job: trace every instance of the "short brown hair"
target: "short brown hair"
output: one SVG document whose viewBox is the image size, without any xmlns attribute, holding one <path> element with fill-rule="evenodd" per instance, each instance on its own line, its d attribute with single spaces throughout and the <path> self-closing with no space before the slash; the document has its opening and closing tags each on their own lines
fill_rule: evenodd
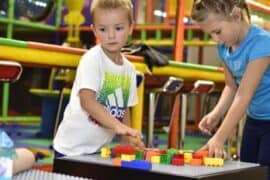
<svg viewBox="0 0 270 180">
<path fill-rule="evenodd" d="M 102 9 L 112 9 L 121 8 L 127 11 L 128 15 L 128 18 L 131 25 L 133 22 L 133 8 L 131 0 L 93 0 L 91 6 L 90 12 L 92 19 L 92 23 L 94 20 L 94 16 L 95 10 L 99 8 Z"/>
<path fill-rule="evenodd" d="M 192 19 L 199 22 L 204 20 L 208 17 L 209 13 L 214 13 L 222 16 L 227 17 L 231 14 L 235 6 L 245 11 L 249 21 L 250 21 L 250 15 L 248 7 L 245 1 L 246 0 L 194 0 L 194 2 L 191 15 Z"/>
</svg>

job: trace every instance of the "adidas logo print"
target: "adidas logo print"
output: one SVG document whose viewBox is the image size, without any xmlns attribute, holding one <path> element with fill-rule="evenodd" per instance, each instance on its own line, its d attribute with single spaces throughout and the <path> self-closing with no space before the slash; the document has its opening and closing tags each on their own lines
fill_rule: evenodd
<svg viewBox="0 0 270 180">
<path fill-rule="evenodd" d="M 107 98 L 106 107 L 107 105 L 107 110 L 116 118 L 121 121 L 122 121 L 125 111 L 124 105 L 123 94 L 122 89 L 121 88 L 117 88 L 114 93 L 108 95 Z"/>
</svg>

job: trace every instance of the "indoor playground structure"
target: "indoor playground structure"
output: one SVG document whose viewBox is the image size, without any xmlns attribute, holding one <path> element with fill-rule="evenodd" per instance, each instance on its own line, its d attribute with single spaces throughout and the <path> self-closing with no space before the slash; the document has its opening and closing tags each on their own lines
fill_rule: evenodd
<svg viewBox="0 0 270 180">
<path fill-rule="evenodd" d="M 135 24 L 133 33 L 128 40 L 128 44 L 142 44 L 151 47 L 165 55 L 170 59 L 167 64 L 162 66 L 153 64 L 151 66 L 143 55 L 133 55 L 126 53 L 125 55 L 135 66 L 138 76 L 141 80 L 137 87 L 139 103 L 132 110 L 131 126 L 143 133 L 146 147 L 143 151 L 132 147 L 119 146 L 117 138 L 112 145 L 101 150 L 101 154 L 87 157 L 79 156 L 53 160 L 52 139 L 62 117 L 65 106 L 68 101 L 77 66 L 82 55 L 99 41 L 95 39 L 91 26 L 90 10 L 91 0 L 1 0 L 0 5 L 0 61 L 18 64 L 22 67 L 20 77 L 15 84 L 9 81 L 2 81 L 9 71 L 8 66 L 0 67 L 1 93 L 1 102 L 0 129 L 5 130 L 10 137 L 14 139 L 15 146 L 21 146 L 29 148 L 37 155 L 37 165 L 32 169 L 14 178 L 18 180 L 38 176 L 54 177 L 69 174 L 71 179 L 78 177 L 85 178 L 106 179 L 120 175 L 127 178 L 136 173 L 136 179 L 162 178 L 181 179 L 227 178 L 231 177 L 235 179 L 244 177 L 253 179 L 265 177 L 266 168 L 250 163 L 243 163 L 232 159 L 238 159 L 243 126 L 244 122 L 240 124 L 231 140 L 227 143 L 226 147 L 230 160 L 209 159 L 195 150 L 201 146 L 209 137 L 201 134 L 198 129 L 198 124 L 201 118 L 216 102 L 224 86 L 224 73 L 215 51 L 216 44 L 211 39 L 210 35 L 202 31 L 190 18 L 190 13 L 194 0 L 133 0 Z M 252 21 L 270 31 L 270 5 L 268 1 L 262 0 L 247 0 L 252 16 Z M 20 103 L 26 101 L 32 105 L 27 112 L 22 113 L 11 105 L 15 104 L 20 107 Z M 18 98 L 20 93 L 24 93 L 23 98 Z M 179 167 L 182 173 L 176 174 Z M 119 149 L 125 153 L 116 153 Z"/>
</svg>

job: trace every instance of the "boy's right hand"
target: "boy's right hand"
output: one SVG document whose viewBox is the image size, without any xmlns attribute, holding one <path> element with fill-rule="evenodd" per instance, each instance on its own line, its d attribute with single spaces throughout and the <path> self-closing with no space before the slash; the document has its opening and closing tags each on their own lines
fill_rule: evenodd
<svg viewBox="0 0 270 180">
<path fill-rule="evenodd" d="M 210 135 L 212 135 L 213 130 L 214 130 L 219 122 L 219 117 L 218 117 L 212 112 L 210 112 L 210 113 L 204 116 L 200 122 L 199 125 L 198 124 L 200 130 L 204 133 Z"/>
<path fill-rule="evenodd" d="M 115 129 L 116 134 L 120 135 L 129 136 L 136 138 L 141 139 L 143 138 L 142 133 L 137 130 L 131 128 L 121 123 L 119 123 L 119 124 L 115 126 L 114 131 Z"/>
<path fill-rule="evenodd" d="M 145 146 L 142 140 L 143 139 L 136 138 L 129 136 L 122 136 L 121 139 L 121 144 L 129 145 L 140 148 L 145 148 Z"/>
</svg>

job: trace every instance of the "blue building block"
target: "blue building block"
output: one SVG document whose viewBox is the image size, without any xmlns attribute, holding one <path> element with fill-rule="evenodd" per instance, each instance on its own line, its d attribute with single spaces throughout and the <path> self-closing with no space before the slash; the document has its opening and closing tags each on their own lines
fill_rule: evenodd
<svg viewBox="0 0 270 180">
<path fill-rule="evenodd" d="M 148 171 L 152 169 L 152 163 L 147 161 L 141 160 L 135 160 L 131 161 L 122 161 L 121 163 L 121 167 L 123 167 L 135 169 L 145 170 Z"/>
</svg>

